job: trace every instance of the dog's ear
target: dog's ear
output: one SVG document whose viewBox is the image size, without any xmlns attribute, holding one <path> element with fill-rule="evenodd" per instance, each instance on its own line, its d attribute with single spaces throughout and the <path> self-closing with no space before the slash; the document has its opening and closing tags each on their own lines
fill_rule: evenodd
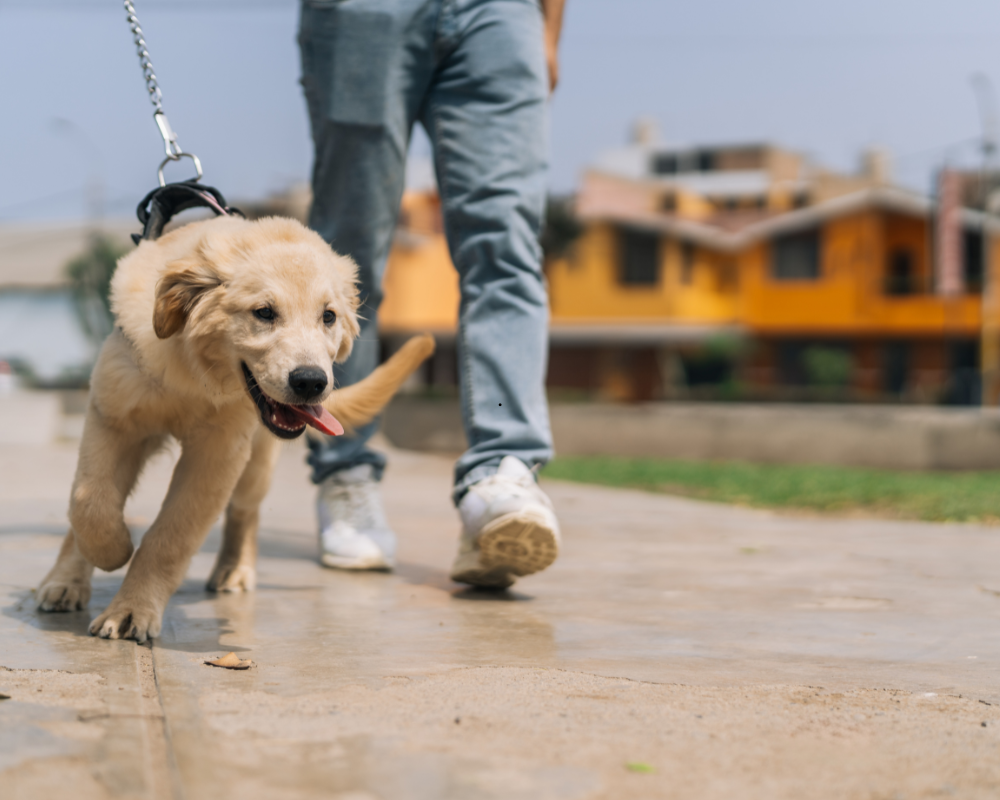
<svg viewBox="0 0 1000 800">
<path fill-rule="evenodd" d="M 354 309 L 352 308 L 351 313 L 344 317 L 344 321 L 347 332 L 338 349 L 335 359 L 335 363 L 343 363 L 350 355 L 352 351 L 354 343 L 360 333 L 360 329 Z"/>
<path fill-rule="evenodd" d="M 340 364 L 347 360 L 353 350 L 354 338 L 352 337 L 345 337 L 338 349 L 334 362 L 336 364 Z"/>
<path fill-rule="evenodd" d="M 153 322 L 154 331 L 159 339 L 166 339 L 182 330 L 192 309 L 205 293 L 221 285 L 221 279 L 209 266 L 193 261 L 177 261 L 170 265 L 167 272 L 159 281 L 156 288 Z"/>
</svg>

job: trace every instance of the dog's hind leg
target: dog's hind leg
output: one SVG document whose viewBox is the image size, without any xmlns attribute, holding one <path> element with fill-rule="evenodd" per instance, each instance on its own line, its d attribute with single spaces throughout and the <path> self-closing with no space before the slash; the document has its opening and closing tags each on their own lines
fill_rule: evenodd
<svg viewBox="0 0 1000 800">
<path fill-rule="evenodd" d="M 256 578 L 257 538 L 260 506 L 269 488 L 274 467 L 280 452 L 280 441 L 269 433 L 265 428 L 259 427 L 255 435 L 249 460 L 234 490 L 226 511 L 222 546 L 207 585 L 210 591 L 229 592 L 252 591 L 255 587 Z"/>
</svg>

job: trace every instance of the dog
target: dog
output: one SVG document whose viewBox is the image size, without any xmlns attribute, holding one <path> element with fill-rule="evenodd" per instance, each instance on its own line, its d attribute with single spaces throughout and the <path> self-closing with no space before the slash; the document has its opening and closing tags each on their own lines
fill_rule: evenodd
<svg viewBox="0 0 1000 800">
<path fill-rule="evenodd" d="M 231 216 L 188 224 L 154 241 L 145 241 L 119 262 L 110 290 L 116 327 L 103 346 L 95 366 L 69 510 L 70 527 L 56 562 L 36 593 L 42 611 L 71 611 L 86 608 L 94 566 L 111 572 L 132 560 L 119 592 L 89 628 L 91 635 L 145 641 L 160 634 L 163 611 L 216 518 L 225 510 L 223 542 L 207 587 L 217 592 L 254 590 L 259 507 L 267 491 L 281 441 L 298 437 L 310 426 L 332 436 L 372 420 L 411 373 L 434 351 L 433 338 L 427 334 L 413 338 L 363 382 L 334 390 L 333 364 L 347 358 L 359 332 L 356 266 L 349 258 L 337 255 L 321 237 L 292 219 L 268 218 L 252 222 Z M 122 510 L 146 461 L 170 436 L 180 442 L 181 454 L 160 512 L 135 552 Z"/>
</svg>

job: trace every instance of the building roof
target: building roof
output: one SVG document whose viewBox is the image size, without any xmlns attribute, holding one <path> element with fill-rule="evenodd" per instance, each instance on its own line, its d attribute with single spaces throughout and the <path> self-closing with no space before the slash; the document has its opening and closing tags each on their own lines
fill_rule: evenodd
<svg viewBox="0 0 1000 800">
<path fill-rule="evenodd" d="M 853 214 L 872 208 L 917 217 L 928 217 L 936 211 L 936 205 L 930 197 L 896 187 L 884 186 L 867 188 L 802 208 L 780 212 L 750 210 L 722 212 L 700 219 L 679 216 L 672 213 L 641 209 L 640 204 L 626 199 L 626 186 L 614 187 L 615 183 L 635 183 L 619 177 L 593 172 L 602 185 L 595 190 L 582 193 L 578 205 L 578 215 L 584 220 L 615 222 L 635 228 L 662 233 L 721 251 L 735 252 L 757 242 L 777 236 L 811 228 L 829 220 Z M 961 220 L 967 226 L 986 226 L 990 233 L 1000 233 L 1000 219 L 975 210 L 962 209 Z"/>
<path fill-rule="evenodd" d="M 33 222 L 0 224 L 0 288 L 52 288 L 66 283 L 64 269 L 67 262 L 86 249 L 88 236 L 95 229 L 92 224 L 78 221 L 66 222 Z M 140 224 L 134 220 L 108 220 L 99 224 L 98 230 L 123 243 L 130 243 L 129 234 L 140 231 Z"/>
<path fill-rule="evenodd" d="M 719 174 L 713 171 L 701 172 L 696 170 L 669 175 L 657 175 L 651 171 L 651 163 L 655 157 L 663 155 L 680 155 L 706 151 L 720 152 L 727 151 L 756 151 L 765 152 L 775 149 L 775 146 L 765 142 L 747 142 L 736 144 L 724 144 L 693 146 L 672 145 L 654 140 L 636 142 L 600 153 L 594 162 L 594 167 L 601 171 L 634 179 L 648 178 L 659 181 L 672 181 L 681 178 L 707 177 Z M 737 172 L 758 172 L 754 170 L 722 170 L 721 174 Z"/>
<path fill-rule="evenodd" d="M 675 175 L 657 176 L 650 178 L 665 187 L 674 187 L 705 196 L 741 196 L 766 194 L 774 182 L 769 174 L 763 170 L 730 170 L 728 171 L 683 173 Z M 802 180 L 785 182 L 797 187 L 806 185 Z"/>
</svg>

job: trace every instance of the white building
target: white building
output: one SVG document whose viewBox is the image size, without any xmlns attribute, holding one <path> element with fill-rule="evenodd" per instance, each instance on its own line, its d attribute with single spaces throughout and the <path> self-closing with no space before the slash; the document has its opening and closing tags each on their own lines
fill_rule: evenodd
<svg viewBox="0 0 1000 800">
<path fill-rule="evenodd" d="M 77 385 L 87 380 L 99 345 L 90 340 L 80 322 L 65 272 L 66 263 L 86 249 L 88 236 L 94 230 L 91 225 L 79 222 L 12 222 L 0 224 L 0 360 L 10 363 L 21 375 L 29 375 L 40 385 Z M 128 235 L 141 229 L 136 220 L 102 222 L 99 230 L 118 242 L 131 244 Z"/>
</svg>

